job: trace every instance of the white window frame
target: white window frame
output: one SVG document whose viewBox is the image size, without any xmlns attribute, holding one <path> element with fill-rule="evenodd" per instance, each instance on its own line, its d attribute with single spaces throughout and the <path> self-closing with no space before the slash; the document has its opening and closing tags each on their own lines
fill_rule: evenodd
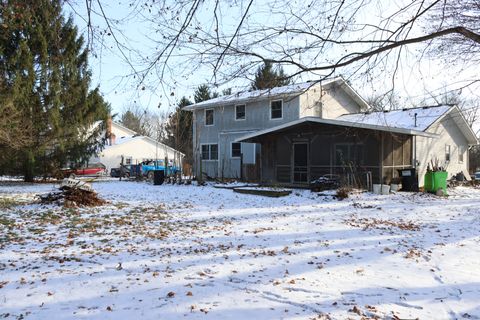
<svg viewBox="0 0 480 320">
<path fill-rule="evenodd" d="M 235 159 L 239 159 L 242 157 L 240 156 L 233 156 L 233 144 L 236 143 L 240 144 L 240 154 L 242 154 L 242 143 L 238 142 L 231 142 L 230 147 L 230 158 Z"/>
<path fill-rule="evenodd" d="M 445 146 L 445 161 L 446 163 L 450 163 L 451 159 L 451 146 L 447 144 Z M 448 154 L 448 158 L 447 160 L 447 156 Z"/>
<path fill-rule="evenodd" d="M 207 109 L 205 109 L 204 113 L 204 117 L 206 119 L 204 120 L 205 126 L 214 126 L 215 122 L 215 109 L 211 108 Z M 212 124 L 207 124 L 207 111 L 212 111 Z"/>
<path fill-rule="evenodd" d="M 279 99 L 275 100 L 271 100 L 270 102 L 269 115 L 270 120 L 282 120 L 283 118 L 283 113 L 284 115 L 283 108 L 284 110 L 283 105 L 284 107 L 283 99 Z M 280 101 L 281 103 L 281 117 L 276 118 L 272 118 L 272 104 L 273 102 L 277 102 Z"/>
<path fill-rule="evenodd" d="M 466 148 L 463 146 L 458 146 L 458 162 L 459 164 L 463 164 L 465 160 L 465 154 Z"/>
<path fill-rule="evenodd" d="M 245 121 L 246 119 L 246 104 L 237 104 L 239 105 L 235 105 L 235 115 L 234 117 L 235 121 Z M 242 106 L 244 107 L 244 118 L 237 118 L 237 107 L 239 107 Z"/>
<path fill-rule="evenodd" d="M 219 147 L 218 143 L 202 143 L 204 144 L 200 144 L 200 160 L 203 161 L 218 161 L 219 156 L 220 152 L 219 151 Z M 211 148 L 212 145 L 216 145 L 217 147 L 217 159 L 212 159 L 211 157 L 212 153 Z M 209 157 L 208 159 L 204 159 L 203 156 L 203 146 L 208 146 L 208 153 Z"/>
</svg>

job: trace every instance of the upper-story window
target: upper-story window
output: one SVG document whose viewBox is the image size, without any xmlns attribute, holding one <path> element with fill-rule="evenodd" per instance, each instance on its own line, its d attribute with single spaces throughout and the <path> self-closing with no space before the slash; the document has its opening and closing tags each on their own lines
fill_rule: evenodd
<svg viewBox="0 0 480 320">
<path fill-rule="evenodd" d="M 235 108 L 235 120 L 245 120 L 246 118 L 246 107 L 243 103 L 242 105 L 236 105 Z"/>
<path fill-rule="evenodd" d="M 208 126 L 214 125 L 214 109 L 206 109 L 205 112 L 205 125 Z"/>
<path fill-rule="evenodd" d="M 272 101 L 271 102 L 271 116 L 270 114 L 271 119 L 279 119 L 283 118 L 283 101 L 281 100 L 274 100 Z"/>
</svg>

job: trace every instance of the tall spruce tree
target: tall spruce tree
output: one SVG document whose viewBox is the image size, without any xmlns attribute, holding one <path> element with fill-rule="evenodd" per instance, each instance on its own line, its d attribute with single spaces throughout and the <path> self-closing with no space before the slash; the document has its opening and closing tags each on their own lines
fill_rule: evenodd
<svg viewBox="0 0 480 320">
<path fill-rule="evenodd" d="M 284 72 L 283 68 L 280 66 L 276 69 L 274 69 L 273 65 L 270 61 L 265 61 L 265 63 L 257 69 L 254 80 L 251 86 L 253 90 L 259 90 L 268 89 L 281 86 L 287 85 L 290 83 L 290 79 L 288 77 Z"/>
<path fill-rule="evenodd" d="M 218 92 L 212 91 L 211 92 L 210 88 L 205 84 L 198 86 L 194 93 L 194 99 L 195 103 L 197 103 L 211 99 L 215 98 L 219 96 Z"/>
<path fill-rule="evenodd" d="M 9 168 L 12 173 L 22 172 L 26 181 L 32 181 L 35 176 L 41 174 L 45 175 L 69 163 L 85 162 L 99 147 L 98 134 L 101 128 L 91 129 L 96 120 L 106 120 L 110 108 L 97 89 L 89 91 L 91 77 L 87 60 L 88 52 L 84 47 L 84 40 L 78 33 L 71 17 L 66 20 L 62 14 L 62 0 L 12 0 L 0 2 L 0 96 L 6 97 L 16 111 L 22 122 L 13 129 L 23 133 L 20 137 L 24 142 L 19 148 L 8 143 L 0 144 L 0 149 L 9 153 L 8 161 L 16 166 Z"/>
</svg>

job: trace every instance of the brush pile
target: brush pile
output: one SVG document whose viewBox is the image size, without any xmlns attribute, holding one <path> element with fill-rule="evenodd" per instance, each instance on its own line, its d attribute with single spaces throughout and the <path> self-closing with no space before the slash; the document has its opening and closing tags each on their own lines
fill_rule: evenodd
<svg viewBox="0 0 480 320">
<path fill-rule="evenodd" d="M 107 202 L 97 196 L 99 195 L 95 192 L 90 184 L 80 180 L 68 178 L 63 180 L 59 188 L 60 191 L 54 192 L 39 196 L 41 203 L 45 203 L 47 204 L 54 203 L 68 207 L 90 206 L 89 207 L 105 205 Z"/>
</svg>

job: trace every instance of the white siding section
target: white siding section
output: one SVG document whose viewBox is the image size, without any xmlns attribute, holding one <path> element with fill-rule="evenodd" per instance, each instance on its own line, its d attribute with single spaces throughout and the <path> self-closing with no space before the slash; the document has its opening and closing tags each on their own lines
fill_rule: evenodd
<svg viewBox="0 0 480 320">
<path fill-rule="evenodd" d="M 300 105 L 300 118 L 305 117 L 313 116 L 320 117 L 321 115 L 321 110 L 322 102 L 321 104 L 322 96 L 321 88 L 320 84 L 318 84 L 313 86 L 299 97 Z"/>
<path fill-rule="evenodd" d="M 146 159 L 165 159 L 166 157 L 170 160 L 175 160 L 179 165 L 179 153 L 175 154 L 173 150 L 160 143 L 158 145 L 158 149 L 156 144 L 145 137 L 137 137 L 113 146 L 107 146 L 99 155 L 100 161 L 107 167 L 108 171 L 112 168 L 119 167 L 123 155 L 124 159 L 131 158 L 132 164 L 136 164 Z"/>
<path fill-rule="evenodd" d="M 325 119 L 334 119 L 344 114 L 361 112 L 360 107 L 345 91 L 340 88 L 336 86 L 332 86 L 327 88 L 324 87 L 324 94 L 322 98 L 322 104 L 321 117 Z"/>
<path fill-rule="evenodd" d="M 426 172 L 427 166 L 432 160 L 438 159 L 439 165 L 446 168 L 449 179 L 458 173 L 463 172 L 466 178 L 470 179 L 468 172 L 468 153 L 467 155 L 468 142 L 463 134 L 459 129 L 454 120 L 448 115 L 442 120 L 427 130 L 426 132 L 438 134 L 439 138 L 416 137 L 416 160 L 420 163 L 417 167 L 419 178 L 419 185 L 424 186 L 424 176 Z M 450 145 L 450 161 L 446 161 L 446 146 Z M 459 162 L 459 152 L 464 151 L 463 162 Z"/>
</svg>

